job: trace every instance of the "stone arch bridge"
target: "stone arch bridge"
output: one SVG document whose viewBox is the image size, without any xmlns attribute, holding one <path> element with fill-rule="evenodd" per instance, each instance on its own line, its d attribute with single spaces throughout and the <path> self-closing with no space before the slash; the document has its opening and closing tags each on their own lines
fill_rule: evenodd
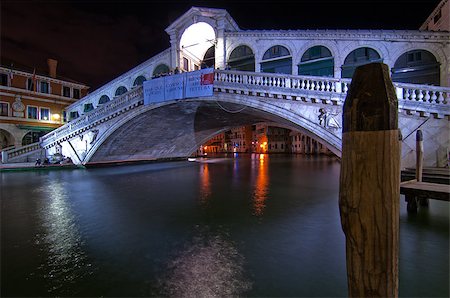
<svg viewBox="0 0 450 298">
<path fill-rule="evenodd" d="M 70 156 L 75 163 L 84 165 L 124 161 L 187 157 L 197 150 L 200 145 L 215 135 L 231 127 L 266 122 L 273 123 L 290 129 L 299 131 L 323 142 L 339 157 L 341 153 L 341 128 L 342 108 L 350 80 L 341 78 L 315 77 L 222 70 L 214 70 L 214 96 L 185 99 L 149 105 L 143 105 L 143 86 L 138 86 L 48 134 L 41 139 L 41 145 L 50 155 L 59 152 L 66 156 Z M 442 166 L 447 163 L 449 143 L 449 127 L 450 107 L 449 88 L 399 83 L 394 83 L 399 103 L 399 126 L 403 134 L 402 155 L 402 166 L 413 166 L 415 158 L 415 131 L 420 128 L 424 133 L 425 166 Z"/>
</svg>

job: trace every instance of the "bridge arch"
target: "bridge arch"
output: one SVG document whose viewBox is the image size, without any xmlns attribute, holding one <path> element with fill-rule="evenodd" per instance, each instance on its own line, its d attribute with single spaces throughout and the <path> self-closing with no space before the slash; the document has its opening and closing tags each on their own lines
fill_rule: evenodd
<svg viewBox="0 0 450 298">
<path fill-rule="evenodd" d="M 276 44 L 267 49 L 262 56 L 259 62 L 260 64 L 261 72 L 277 73 L 292 74 L 292 70 L 293 66 L 292 61 L 293 60 L 292 49 L 290 49 L 284 45 L 280 44 Z"/>
<path fill-rule="evenodd" d="M 143 85 L 143 82 L 147 80 L 147 79 L 144 75 L 140 75 L 136 77 L 133 83 L 133 87 Z"/>
<path fill-rule="evenodd" d="M 227 59 L 228 63 L 228 67 L 233 70 L 251 71 L 254 72 L 256 68 L 255 52 L 250 45 L 244 44 L 240 44 L 232 48 L 232 50 L 226 52 L 230 53 Z"/>
<path fill-rule="evenodd" d="M 404 52 L 395 62 L 391 70 L 392 79 L 394 82 L 398 82 L 418 84 L 440 85 L 440 64 L 432 53 L 426 50 L 420 49 Z"/>
<path fill-rule="evenodd" d="M 342 72 L 341 76 L 344 78 L 351 78 L 356 68 L 356 67 L 373 62 L 382 62 L 383 58 L 378 51 L 370 47 L 363 46 L 365 47 L 359 47 L 353 50 L 345 56 L 344 62 L 341 67 L 342 68 Z"/>
<path fill-rule="evenodd" d="M 140 108 L 128 114 L 116 122 L 97 139 L 84 158 L 83 163 L 99 162 L 109 158 L 109 161 L 124 159 L 139 159 L 160 158 L 188 156 L 194 152 L 209 138 L 233 126 L 248 125 L 263 122 L 274 122 L 286 127 L 302 132 L 326 144 L 334 154 L 340 156 L 341 144 L 340 137 L 302 115 L 267 102 L 263 105 L 258 99 L 248 99 L 244 100 L 235 95 L 221 94 L 215 97 L 191 99 L 182 101 L 173 101 Z M 241 111 L 238 113 L 230 113 L 233 111 Z M 132 132 L 142 134 L 137 136 Z"/>
<path fill-rule="evenodd" d="M 332 52 L 326 47 L 321 45 L 317 45 L 307 49 L 303 54 L 300 59 L 300 61 L 297 65 L 297 70 L 299 75 L 319 76 L 334 77 L 334 58 Z"/>
</svg>

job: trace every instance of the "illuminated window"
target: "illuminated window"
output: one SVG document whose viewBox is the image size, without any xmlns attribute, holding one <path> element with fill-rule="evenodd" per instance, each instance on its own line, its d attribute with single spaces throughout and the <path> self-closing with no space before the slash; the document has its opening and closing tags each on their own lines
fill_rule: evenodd
<svg viewBox="0 0 450 298">
<path fill-rule="evenodd" d="M 38 108 L 34 106 L 28 106 L 27 109 L 27 118 L 30 119 L 38 119 Z"/>
<path fill-rule="evenodd" d="M 46 108 L 40 108 L 40 120 L 50 120 L 50 109 Z"/>
</svg>

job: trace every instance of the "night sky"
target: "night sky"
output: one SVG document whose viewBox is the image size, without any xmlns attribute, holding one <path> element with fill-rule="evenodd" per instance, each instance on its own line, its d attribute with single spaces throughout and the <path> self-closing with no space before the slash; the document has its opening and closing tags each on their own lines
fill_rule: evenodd
<svg viewBox="0 0 450 298">
<path fill-rule="evenodd" d="M 15 60 L 15 66 L 25 65 L 42 73 L 47 72 L 46 59 L 51 58 L 58 60 L 58 76 L 68 78 L 89 85 L 92 91 L 165 49 L 169 47 L 169 38 L 164 29 L 191 7 L 196 6 L 226 9 L 242 29 L 418 29 L 437 5 L 440 0 L 358 0 L 336 1 L 330 0 L 260 1 L 138 1 L 134 0 L 94 1 L 38 1 L 2 0 L 0 4 L 1 22 L 1 50 L 2 66 Z"/>
</svg>

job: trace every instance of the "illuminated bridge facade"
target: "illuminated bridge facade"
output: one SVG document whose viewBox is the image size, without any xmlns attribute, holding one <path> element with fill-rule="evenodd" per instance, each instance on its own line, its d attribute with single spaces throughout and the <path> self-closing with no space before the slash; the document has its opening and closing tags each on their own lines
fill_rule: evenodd
<svg viewBox="0 0 450 298">
<path fill-rule="evenodd" d="M 165 30 L 170 35 L 170 47 L 103 86 L 69 107 L 66 112 L 70 122 L 42 138 L 41 143 L 49 155 L 59 152 L 80 164 L 190 156 L 206 140 L 231 127 L 266 122 L 301 132 L 319 140 L 339 157 L 341 148 L 341 120 L 342 106 L 354 71 L 357 66 L 373 62 L 383 62 L 389 67 L 399 102 L 399 125 L 403 134 L 402 161 L 404 166 L 412 166 L 414 159 L 415 131 L 420 128 L 425 134 L 425 165 L 430 166 L 442 166 L 447 163 L 449 143 L 450 91 L 450 32 L 379 30 L 241 30 L 233 19 L 225 10 L 193 7 Z M 143 106 L 143 82 L 162 75 L 195 70 L 206 67 L 214 68 L 214 92 L 212 96 L 173 101 Z M 319 121 L 320 111 L 325 111 L 327 121 Z"/>
</svg>

